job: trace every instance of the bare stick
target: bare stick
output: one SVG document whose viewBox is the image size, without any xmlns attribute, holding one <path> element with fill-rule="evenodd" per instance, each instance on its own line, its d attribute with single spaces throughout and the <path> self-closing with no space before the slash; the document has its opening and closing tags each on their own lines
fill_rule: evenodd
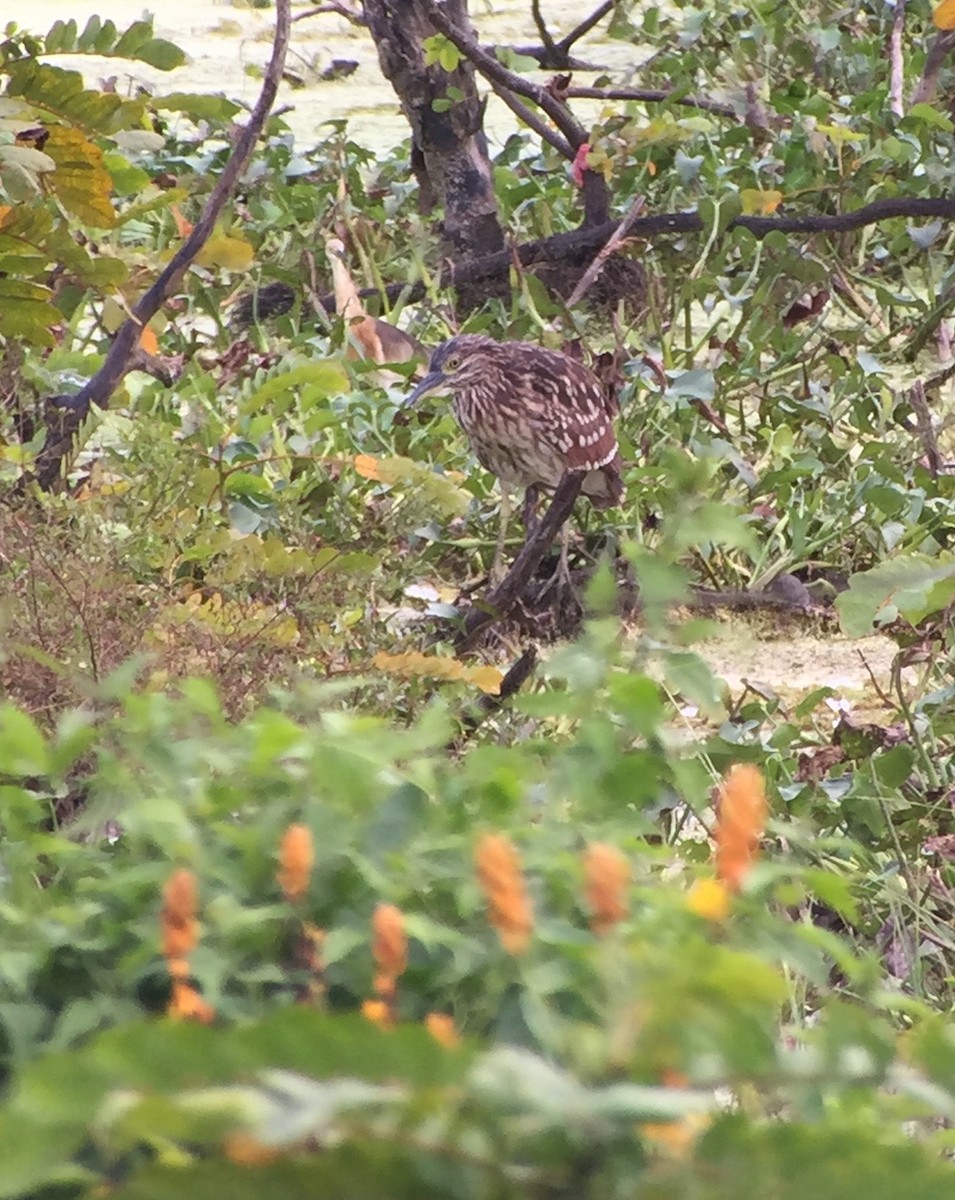
<svg viewBox="0 0 955 1200">
<path fill-rule="evenodd" d="M 356 26 L 365 26 L 366 22 L 360 13 L 348 8 L 346 5 L 329 0 L 329 2 L 295 15 L 291 19 L 293 23 L 318 15 L 333 14 L 340 15 Z"/>
<path fill-rule="evenodd" d="M 659 102 L 691 107 L 718 115 L 738 119 L 738 112 L 730 105 L 707 98 L 690 95 L 679 95 L 670 90 L 659 89 L 608 87 L 569 86 L 561 93 L 568 98 L 581 98 L 643 102 Z"/>
<path fill-rule="evenodd" d="M 889 39 L 890 77 L 890 87 L 889 92 L 890 108 L 894 115 L 900 118 L 904 115 L 903 89 L 904 85 L 904 71 L 902 45 L 905 17 L 905 0 L 895 0 L 895 7 L 893 21 Z"/>
<path fill-rule="evenodd" d="M 615 0 L 605 0 L 595 10 L 557 43 L 558 48 L 566 52 L 578 40 L 582 37 L 606 15 L 612 11 L 615 5 Z"/>
<path fill-rule="evenodd" d="M 567 309 L 572 309 L 588 290 L 599 275 L 608 257 L 614 253 L 626 236 L 628 231 L 645 206 L 644 196 L 637 196 L 622 221 L 593 260 L 578 282 L 566 303 Z"/>
<path fill-rule="evenodd" d="M 540 37 L 542 45 L 548 54 L 553 55 L 555 48 L 555 43 L 547 27 L 541 12 L 540 5 L 540 0 L 531 0 L 531 9 L 533 18 Z"/>
<path fill-rule="evenodd" d="M 911 102 L 913 106 L 920 103 L 932 103 L 935 98 L 939 76 L 945 59 L 955 46 L 955 31 L 939 32 L 926 56 L 922 76 L 913 94 Z"/>
<path fill-rule="evenodd" d="M 542 139 L 552 146 L 563 156 L 572 160 L 575 154 L 567 140 L 560 132 L 549 125 L 518 99 L 511 90 L 493 81 L 488 82 L 495 93 L 511 110 L 522 121 Z"/>
<path fill-rule="evenodd" d="M 521 593 L 552 544 L 557 534 L 571 514 L 583 481 L 583 474 L 567 472 L 558 484 L 550 504 L 543 517 L 528 536 L 521 550 L 502 582 L 488 594 L 486 598 L 468 610 L 462 628 L 455 639 L 455 650 L 460 653 L 472 647 L 478 636 L 492 624 L 504 618 L 514 607 Z"/>
<path fill-rule="evenodd" d="M 934 428 L 931 411 L 926 400 L 925 386 L 922 380 L 917 380 L 908 391 L 908 400 L 916 417 L 917 427 L 924 451 L 926 465 L 932 478 L 937 480 L 941 469 L 942 460 Z"/>
<path fill-rule="evenodd" d="M 194 228 L 156 280 L 134 307 L 131 315 L 119 329 L 101 368 L 75 396 L 61 399 L 61 414 L 54 409 L 46 443 L 37 456 L 35 480 L 43 490 L 49 490 L 59 477 L 64 458 L 69 454 L 75 436 L 94 404 L 105 408 L 112 393 L 130 369 L 143 328 L 179 286 L 186 272 L 212 232 L 221 211 L 247 166 L 276 96 L 284 66 L 290 31 L 290 0 L 276 0 L 276 28 L 271 59 L 265 73 L 261 92 L 247 124 L 240 133 L 234 150 L 215 185 Z M 24 475 L 10 494 L 22 494 L 30 479 Z"/>
</svg>

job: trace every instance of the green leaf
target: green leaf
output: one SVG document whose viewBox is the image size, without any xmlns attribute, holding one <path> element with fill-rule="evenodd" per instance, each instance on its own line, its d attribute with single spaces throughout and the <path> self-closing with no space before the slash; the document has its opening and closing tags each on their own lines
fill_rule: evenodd
<svg viewBox="0 0 955 1200">
<path fill-rule="evenodd" d="M 848 590 L 839 595 L 835 602 L 843 632 L 852 637 L 866 636 L 876 626 L 890 623 L 900 616 L 914 624 L 932 613 L 942 611 L 955 596 L 955 561 L 939 562 L 938 557 L 922 555 L 903 555 L 882 563 L 868 571 L 855 574 L 850 577 Z"/>
<path fill-rule="evenodd" d="M 313 399 L 326 399 L 348 390 L 348 379 L 344 369 L 340 363 L 330 358 L 301 364 L 274 376 L 261 385 L 249 396 L 242 401 L 240 410 L 243 416 L 247 417 L 261 410 L 268 403 L 280 398 L 284 403 L 277 408 L 277 412 L 284 412 L 294 402 L 296 390 L 307 386 Z"/>
</svg>

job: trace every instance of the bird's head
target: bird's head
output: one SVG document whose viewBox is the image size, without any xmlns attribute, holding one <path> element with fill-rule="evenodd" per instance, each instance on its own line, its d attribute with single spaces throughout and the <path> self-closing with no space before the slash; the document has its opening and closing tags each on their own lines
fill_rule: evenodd
<svg viewBox="0 0 955 1200">
<path fill-rule="evenodd" d="M 344 261 L 346 256 L 346 249 L 344 244 L 338 237 L 330 237 L 325 242 L 325 250 L 327 258 L 331 261 Z"/>
<path fill-rule="evenodd" d="M 427 373 L 405 400 L 403 407 L 407 408 L 415 405 L 427 395 L 455 392 L 458 388 L 467 387 L 483 380 L 490 364 L 489 358 L 497 344 L 491 339 L 480 335 L 460 334 L 439 345 L 432 355 Z"/>
</svg>

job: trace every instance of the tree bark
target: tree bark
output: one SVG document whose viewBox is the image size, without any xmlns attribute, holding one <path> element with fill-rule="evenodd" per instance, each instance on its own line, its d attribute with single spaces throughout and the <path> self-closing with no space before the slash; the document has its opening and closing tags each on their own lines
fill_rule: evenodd
<svg viewBox="0 0 955 1200">
<path fill-rule="evenodd" d="M 437 64 L 426 66 L 423 42 L 437 32 L 428 18 L 425 0 L 363 0 L 364 19 L 376 44 L 382 72 L 394 88 L 411 127 L 413 140 L 412 162 L 427 206 L 432 195 L 443 209 L 442 250 L 456 262 L 504 250 L 505 243 L 499 219 L 486 140 L 482 128 L 484 106 L 477 91 L 473 66 L 464 60 L 450 73 Z M 448 18 L 468 29 L 467 0 L 445 0 Z M 456 88 L 464 97 L 442 111 L 451 91 Z"/>
</svg>

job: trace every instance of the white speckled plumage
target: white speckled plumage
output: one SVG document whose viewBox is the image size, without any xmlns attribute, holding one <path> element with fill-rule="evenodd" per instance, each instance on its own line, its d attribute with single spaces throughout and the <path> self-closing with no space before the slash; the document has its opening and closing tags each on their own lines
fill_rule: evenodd
<svg viewBox="0 0 955 1200">
<path fill-rule="evenodd" d="M 621 462 L 613 425 L 618 408 L 592 370 L 566 355 L 527 342 L 498 342 L 485 336 L 464 334 L 448 340 L 434 352 L 427 374 L 409 398 L 411 404 L 427 393 L 445 391 L 453 395 L 452 409 L 478 460 L 505 484 L 525 488 L 554 488 L 567 471 L 583 473 L 582 491 L 598 509 L 613 506 L 622 499 Z"/>
</svg>

